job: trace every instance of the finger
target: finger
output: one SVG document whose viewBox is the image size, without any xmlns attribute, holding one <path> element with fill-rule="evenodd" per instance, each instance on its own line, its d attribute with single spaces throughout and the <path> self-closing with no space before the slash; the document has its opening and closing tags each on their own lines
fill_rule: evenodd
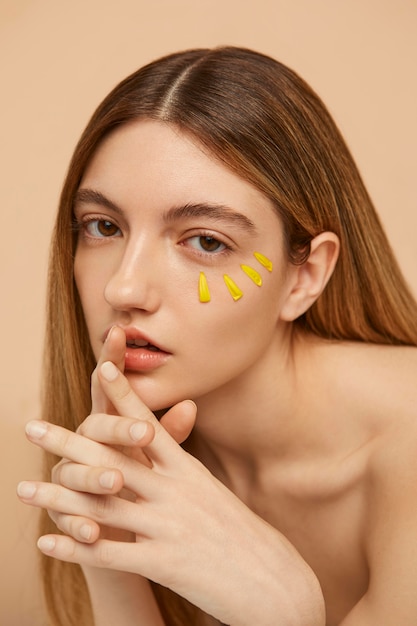
<svg viewBox="0 0 417 626">
<path fill-rule="evenodd" d="M 52 482 L 72 490 L 94 494 L 107 494 L 109 493 L 116 494 L 123 488 L 124 480 L 123 474 L 119 470 L 97 467 L 93 467 L 70 462 L 66 462 L 55 467 L 52 473 Z"/>
<path fill-rule="evenodd" d="M 120 542 L 104 539 L 99 539 L 92 544 L 88 544 L 76 541 L 70 537 L 59 535 L 46 535 L 39 538 L 37 545 L 43 553 L 63 561 L 82 564 L 88 566 L 110 569 L 140 574 L 146 578 L 152 579 L 155 575 L 155 561 L 147 546 L 147 542 L 133 544 L 128 542 Z M 172 572 L 167 573 L 172 577 Z"/>
<path fill-rule="evenodd" d="M 78 429 L 77 433 L 95 441 L 111 445 L 128 447 L 139 445 L 142 449 L 150 444 L 155 435 L 153 423 L 146 421 L 131 418 L 112 415 L 92 414 L 85 419 Z M 160 423 L 177 443 L 182 443 L 189 435 L 195 423 L 196 407 L 193 402 L 186 400 L 174 406 L 161 418 Z"/>
<path fill-rule="evenodd" d="M 149 536 L 153 533 L 154 525 L 151 520 L 153 516 L 148 512 L 144 515 L 145 503 L 138 504 L 112 495 L 92 495 L 75 492 L 60 486 L 49 483 L 24 481 L 18 485 L 17 492 L 19 497 L 24 503 L 63 515 L 82 517 L 105 526 L 142 535 Z M 142 515 L 138 514 L 142 507 Z"/>
<path fill-rule="evenodd" d="M 26 434 L 30 441 L 45 450 L 74 463 L 92 467 L 121 470 L 124 480 L 124 484 L 129 490 L 146 498 L 152 497 L 158 477 L 144 464 L 116 449 L 50 423 L 41 421 L 33 420 L 26 425 Z M 66 463 L 62 463 L 57 466 L 56 472 L 62 471 L 58 468 Z M 103 415 L 103 421 L 110 416 Z"/>
<path fill-rule="evenodd" d="M 87 543 L 93 543 L 99 539 L 100 535 L 100 526 L 95 522 L 85 517 L 73 515 L 61 514 L 55 512 L 50 515 L 59 530 L 60 530 L 65 534 L 80 542 Z"/>
<path fill-rule="evenodd" d="M 64 458 L 63 464 L 68 460 L 81 464 L 108 468 L 119 467 L 126 457 L 120 452 L 103 444 L 91 440 L 79 434 L 68 430 L 62 427 L 38 420 L 32 420 L 26 424 L 25 431 L 28 438 L 31 442 L 56 455 Z"/>
<path fill-rule="evenodd" d="M 145 447 L 151 442 L 155 434 L 154 428 L 151 422 L 126 417 L 103 414 L 92 414 L 85 419 L 76 432 L 78 434 L 98 442 L 115 446 L 126 446 L 124 447 L 136 446 Z"/>
<path fill-rule="evenodd" d="M 160 423 L 175 441 L 180 444 L 186 440 L 190 434 L 195 424 L 197 412 L 197 408 L 194 402 L 187 400 L 175 405 L 161 418 Z"/>
<path fill-rule="evenodd" d="M 92 413 L 115 413 L 114 409 L 105 393 L 103 392 L 98 375 L 98 370 L 105 361 L 112 361 L 120 371 L 124 373 L 126 344 L 126 337 L 124 331 L 119 327 L 113 326 L 110 330 L 103 345 L 101 353 L 91 379 Z"/>
<path fill-rule="evenodd" d="M 100 539 L 91 545 L 86 545 L 85 543 L 76 541 L 71 536 L 53 535 L 46 535 L 39 538 L 37 544 L 39 549 L 44 553 L 60 560 L 87 565 L 109 568 L 112 568 L 113 557 L 110 555 L 113 551 L 113 546 L 116 542 Z M 129 571 L 124 564 L 122 571 Z M 132 551 L 132 543 L 127 545 Z M 109 549 L 109 556 L 106 556 L 107 549 Z"/>
<path fill-rule="evenodd" d="M 93 405 L 92 413 L 99 412 L 108 412 L 108 405 L 114 406 L 105 395 L 99 373 L 101 366 L 107 361 L 112 362 L 123 374 L 124 368 L 124 364 L 126 344 L 126 337 L 124 331 L 119 327 L 115 326 L 110 331 L 107 337 L 94 374 L 94 383 L 92 387 Z M 189 435 L 195 423 L 196 408 L 193 402 L 192 407 L 183 406 L 183 410 L 178 410 L 177 405 L 167 412 L 160 422 L 177 443 L 182 443 Z"/>
<path fill-rule="evenodd" d="M 158 421 L 154 415 L 141 400 L 132 389 L 128 380 L 112 362 L 106 360 L 98 370 L 98 375 L 104 392 L 119 414 L 128 417 L 135 418 L 140 421 L 148 422 L 153 426 L 155 433 L 154 438 L 146 448 L 146 452 L 153 461 L 162 465 L 176 457 L 180 449 L 174 440 Z M 189 411 L 190 401 L 184 401 L 179 405 L 186 405 Z M 191 403 L 192 411 L 195 411 L 195 404 Z M 176 409 L 181 412 L 181 407 Z"/>
</svg>

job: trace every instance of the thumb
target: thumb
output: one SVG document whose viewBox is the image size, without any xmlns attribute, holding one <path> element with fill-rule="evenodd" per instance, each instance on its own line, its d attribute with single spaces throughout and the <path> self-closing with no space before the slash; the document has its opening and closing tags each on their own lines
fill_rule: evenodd
<svg viewBox="0 0 417 626">
<path fill-rule="evenodd" d="M 161 418 L 160 423 L 175 441 L 180 444 L 184 442 L 190 434 L 195 424 L 197 413 L 197 408 L 194 402 L 190 400 L 185 400 L 175 405 Z"/>
</svg>

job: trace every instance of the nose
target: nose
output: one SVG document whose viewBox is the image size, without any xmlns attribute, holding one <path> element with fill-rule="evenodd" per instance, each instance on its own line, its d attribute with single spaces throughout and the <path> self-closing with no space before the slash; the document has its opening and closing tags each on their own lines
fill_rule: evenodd
<svg viewBox="0 0 417 626">
<path fill-rule="evenodd" d="M 143 246 L 135 245 L 133 241 L 125 249 L 120 259 L 116 259 L 114 268 L 105 286 L 104 293 L 105 300 L 114 309 L 120 311 L 130 311 L 136 309 L 150 313 L 154 312 L 159 308 L 161 299 L 161 286 L 159 282 L 160 271 L 157 270 L 158 265 L 155 252 L 152 252 L 152 248 L 146 250 Z"/>
</svg>

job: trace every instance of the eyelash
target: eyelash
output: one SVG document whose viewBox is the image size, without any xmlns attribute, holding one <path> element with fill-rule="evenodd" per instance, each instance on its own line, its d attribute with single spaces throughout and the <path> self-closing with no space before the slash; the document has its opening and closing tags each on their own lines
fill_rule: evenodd
<svg viewBox="0 0 417 626">
<path fill-rule="evenodd" d="M 213 258 L 230 254 L 234 249 L 230 244 L 226 243 L 211 231 L 201 230 L 192 235 L 185 238 L 180 242 L 180 245 L 191 249 L 193 254 L 206 259 Z M 73 225 L 73 230 L 82 236 L 97 244 L 108 239 L 112 239 L 120 236 L 121 230 L 113 221 L 104 216 L 87 216 L 80 219 L 74 218 Z M 215 250 L 211 252 L 198 249 L 191 245 L 186 244 L 194 239 L 211 239 L 223 248 L 219 251 Z M 112 225 L 119 232 L 107 236 L 102 234 L 98 235 L 90 234 L 88 228 L 95 224 L 98 225 L 100 222 Z"/>
<path fill-rule="evenodd" d="M 214 233 L 210 231 L 201 230 L 195 234 L 187 237 L 183 239 L 180 243 L 183 247 L 191 248 L 194 254 L 205 259 L 228 255 L 235 249 L 232 246 L 221 239 Z M 200 250 L 189 244 L 186 243 L 194 239 L 211 239 L 215 242 L 218 242 L 223 248 L 219 251 L 215 250 L 212 252 Z"/>
<path fill-rule="evenodd" d="M 121 230 L 114 222 L 106 217 L 102 216 L 90 216 L 83 218 L 79 219 L 75 218 L 73 222 L 73 230 L 78 233 L 85 238 L 87 238 L 97 243 L 101 240 L 110 239 L 120 236 Z M 113 234 L 106 236 L 102 234 L 101 236 L 99 235 L 90 234 L 88 230 L 93 224 L 97 225 L 100 223 L 106 223 L 111 225 L 119 231 L 118 234 Z"/>
</svg>

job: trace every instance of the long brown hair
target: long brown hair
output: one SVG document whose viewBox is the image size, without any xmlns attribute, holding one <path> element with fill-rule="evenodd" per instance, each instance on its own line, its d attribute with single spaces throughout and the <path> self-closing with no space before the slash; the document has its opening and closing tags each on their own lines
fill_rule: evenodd
<svg viewBox="0 0 417 626">
<path fill-rule="evenodd" d="M 397 345 L 417 345 L 417 306 L 402 277 L 371 201 L 344 140 L 322 102 L 307 84 L 289 68 L 266 56 L 243 48 L 224 47 L 211 50 L 199 49 L 173 54 L 151 63 L 122 81 L 105 99 L 93 115 L 75 150 L 63 189 L 52 245 L 50 268 L 44 399 L 44 418 L 74 430 L 90 411 L 89 381 L 94 361 L 80 303 L 73 279 L 73 260 L 77 237 L 71 229 L 74 196 L 86 167 L 103 138 L 116 128 L 140 118 L 153 119 L 174 125 L 200 142 L 229 168 L 259 189 L 272 201 L 283 224 L 288 255 L 294 263 L 301 263 L 308 255 L 311 238 L 326 230 L 334 231 L 341 240 L 341 254 L 332 278 L 322 296 L 296 323 L 308 331 L 325 338 Z M 93 622 L 80 567 L 44 558 L 44 579 L 47 600 L 53 623 L 60 626 L 86 625 Z M 171 593 L 155 588 L 167 625 L 199 624 L 198 611 Z M 41 532 L 51 532 L 51 524 L 44 514 Z M 47 478 L 56 459 L 48 455 L 46 466 Z"/>
</svg>

